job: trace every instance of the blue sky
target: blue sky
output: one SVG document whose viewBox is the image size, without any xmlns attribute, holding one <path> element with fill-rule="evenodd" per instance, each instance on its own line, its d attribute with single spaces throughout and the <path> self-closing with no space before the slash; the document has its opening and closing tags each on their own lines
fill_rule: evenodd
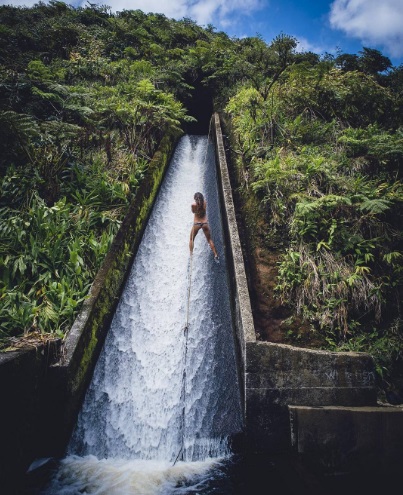
<svg viewBox="0 0 403 495">
<path fill-rule="evenodd" d="M 232 36 L 239 37 L 260 35 L 268 42 L 281 33 L 294 36 L 299 40 L 298 50 L 309 50 L 319 54 L 328 53 L 337 54 L 338 49 L 343 53 L 358 53 L 363 46 L 377 49 L 390 58 L 393 64 L 397 66 L 403 63 L 403 0 L 214 0 L 91 0 L 91 2 L 110 6 L 112 11 L 139 9 L 147 13 L 154 12 L 165 14 L 169 18 L 180 19 L 184 17 L 191 18 L 202 26 L 213 25 L 217 31 L 223 31 Z M 37 0 L 0 0 L 0 4 L 23 5 L 32 6 Z M 75 6 L 87 4 L 87 0 L 74 0 L 65 2 Z"/>
</svg>

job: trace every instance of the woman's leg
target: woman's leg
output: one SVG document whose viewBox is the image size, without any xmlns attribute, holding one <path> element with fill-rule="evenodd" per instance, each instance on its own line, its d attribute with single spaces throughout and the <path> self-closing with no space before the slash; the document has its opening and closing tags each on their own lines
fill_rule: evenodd
<svg viewBox="0 0 403 495">
<path fill-rule="evenodd" d="M 191 230 L 190 235 L 189 247 L 191 254 L 193 253 L 194 243 L 194 239 L 200 229 L 200 226 L 196 225 L 193 225 Z"/>
<path fill-rule="evenodd" d="M 211 235 L 210 230 L 208 224 L 204 224 L 202 228 L 208 243 L 209 244 L 211 249 L 213 252 L 215 257 L 218 258 L 218 255 L 216 250 L 215 245 L 212 239 L 211 240 Z"/>
</svg>

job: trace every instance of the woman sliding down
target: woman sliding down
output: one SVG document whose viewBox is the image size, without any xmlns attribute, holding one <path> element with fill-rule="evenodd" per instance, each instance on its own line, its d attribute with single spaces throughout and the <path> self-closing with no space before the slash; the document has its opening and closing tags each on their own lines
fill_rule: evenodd
<svg viewBox="0 0 403 495">
<path fill-rule="evenodd" d="M 190 235 L 190 240 L 189 245 L 191 254 L 193 253 L 194 243 L 194 239 L 200 229 L 202 229 L 209 244 L 214 254 L 214 258 L 215 262 L 219 263 L 219 258 L 213 241 L 211 238 L 210 230 L 208 225 L 206 209 L 207 209 L 207 204 L 204 198 L 202 193 L 196 192 L 194 196 L 194 202 L 191 206 L 191 209 L 194 214 L 194 221 Z"/>
</svg>

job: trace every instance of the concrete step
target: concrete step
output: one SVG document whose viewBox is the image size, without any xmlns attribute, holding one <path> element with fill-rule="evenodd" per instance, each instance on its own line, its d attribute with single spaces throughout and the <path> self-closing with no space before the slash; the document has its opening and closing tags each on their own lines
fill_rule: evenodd
<svg viewBox="0 0 403 495">
<path fill-rule="evenodd" d="M 293 450 L 308 464 L 322 474 L 345 476 L 355 473 L 378 473 L 389 474 L 398 473 L 403 468 L 403 405 L 399 406 L 380 405 L 376 406 L 352 407 L 332 406 L 314 407 L 289 405 L 289 409 L 291 432 L 291 442 Z"/>
</svg>

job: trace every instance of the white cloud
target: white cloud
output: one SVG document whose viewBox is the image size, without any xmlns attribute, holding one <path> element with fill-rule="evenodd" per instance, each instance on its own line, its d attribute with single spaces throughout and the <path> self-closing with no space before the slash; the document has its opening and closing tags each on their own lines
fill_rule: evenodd
<svg viewBox="0 0 403 495">
<path fill-rule="evenodd" d="M 261 8 L 265 0 L 111 0 L 107 1 L 101 0 L 95 0 L 95 3 L 106 4 L 112 8 L 112 11 L 133 10 L 139 9 L 146 13 L 154 12 L 163 14 L 170 18 L 180 19 L 185 17 L 190 18 L 200 25 L 206 25 L 211 23 L 215 26 L 217 23 L 223 26 L 230 24 L 233 16 L 245 15 L 250 14 Z M 86 4 L 87 0 L 82 0 L 82 5 Z"/>
<path fill-rule="evenodd" d="M 165 15 L 169 18 L 181 18 L 185 16 L 191 2 L 187 0 L 124 0 L 91 0 L 91 3 L 95 3 L 101 5 L 108 5 L 114 13 L 115 12 L 126 10 L 140 10 L 146 13 L 160 13 Z M 80 3 L 83 8 L 88 4 L 87 0 L 82 0 Z"/>
<path fill-rule="evenodd" d="M 343 30 L 349 36 L 360 39 L 363 44 L 383 46 L 391 56 L 403 56 L 403 0 L 335 0 L 332 4 L 329 16 L 331 28 Z"/>
<path fill-rule="evenodd" d="M 296 50 L 298 52 L 305 52 L 310 51 L 314 53 L 321 54 L 325 52 L 330 52 L 335 51 L 334 48 L 327 48 L 319 44 L 310 42 L 307 38 L 295 35 L 296 39 L 297 37 L 298 44 Z"/>
<path fill-rule="evenodd" d="M 0 0 L 0 5 L 22 6 L 31 7 L 35 4 L 38 3 L 38 0 Z"/>
<path fill-rule="evenodd" d="M 190 18 L 198 24 L 203 26 L 209 24 L 214 26 L 223 28 L 230 25 L 242 16 L 248 15 L 252 14 L 267 4 L 267 0 L 90 0 L 91 3 L 110 6 L 113 12 L 128 10 L 141 10 L 146 13 L 160 13 L 169 18 L 181 19 L 185 17 Z M 24 6 L 31 7 L 40 0 L 0 0 L 0 5 L 4 5 L 11 4 L 15 6 Z M 88 4 L 87 0 L 65 0 L 66 4 L 85 6 Z"/>
</svg>

